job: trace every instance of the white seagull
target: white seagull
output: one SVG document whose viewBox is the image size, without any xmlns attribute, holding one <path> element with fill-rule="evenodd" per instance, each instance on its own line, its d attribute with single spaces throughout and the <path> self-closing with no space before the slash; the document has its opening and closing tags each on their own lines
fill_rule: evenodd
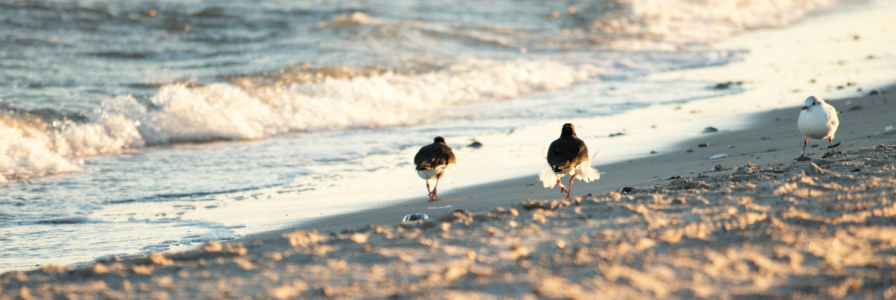
<svg viewBox="0 0 896 300">
<path fill-rule="evenodd" d="M 598 180 L 600 176 L 596 169 L 591 167 L 587 148 L 584 142 L 576 136 L 573 124 L 567 123 L 563 125 L 560 138 L 552 142 L 548 149 L 547 160 L 548 165 L 539 175 L 539 179 L 542 181 L 545 188 L 553 188 L 555 184 L 561 186 L 561 193 L 566 192 L 566 198 L 570 198 L 571 187 L 574 179 L 577 178 L 587 183 Z M 569 180 L 569 188 L 564 187 L 559 179 L 567 174 L 571 176 Z"/>
<path fill-rule="evenodd" d="M 834 107 L 828 104 L 823 99 L 813 96 L 809 96 L 805 101 L 805 106 L 802 107 L 798 121 L 798 129 L 806 136 L 803 149 L 801 156 L 796 159 L 798 161 L 808 161 L 812 159 L 805 156 L 805 149 L 808 142 L 808 138 L 819 139 L 828 139 L 831 146 L 831 154 L 835 154 L 834 149 L 833 139 L 839 125 L 838 113 Z"/>
<path fill-rule="evenodd" d="M 456 162 L 455 156 L 449 146 L 447 146 L 443 137 L 440 136 L 435 138 L 433 143 L 425 146 L 420 149 L 414 158 L 417 174 L 422 178 L 426 180 L 426 185 L 429 192 L 429 202 L 439 201 L 436 191 L 439 180 L 444 175 L 453 168 Z M 434 178 L 437 180 L 435 186 L 430 191 L 430 180 Z"/>
</svg>

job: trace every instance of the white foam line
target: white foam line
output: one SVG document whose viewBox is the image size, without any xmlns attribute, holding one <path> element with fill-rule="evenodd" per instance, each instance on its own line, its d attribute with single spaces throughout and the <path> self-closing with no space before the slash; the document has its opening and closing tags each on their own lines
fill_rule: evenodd
<svg viewBox="0 0 896 300">
<path fill-rule="evenodd" d="M 0 122 L 0 136 L 5 142 L 0 147 L 0 172 L 8 178 L 41 176 L 81 170 L 79 164 L 69 158 L 120 152 L 149 145 L 197 141 L 259 139 L 292 131 L 313 131 L 352 128 L 371 128 L 417 124 L 437 120 L 440 109 L 461 104 L 513 98 L 537 92 L 562 89 L 605 72 L 619 72 L 618 66 L 603 67 L 587 64 L 574 65 L 548 59 L 498 61 L 470 58 L 442 70 L 416 75 L 401 75 L 390 73 L 350 79 L 327 79 L 321 82 L 292 85 L 287 87 L 265 87 L 247 90 L 223 82 L 194 88 L 176 85 L 166 86 L 150 99 L 153 109 L 148 108 L 131 96 L 120 96 L 104 101 L 101 107 L 87 114 L 91 122 L 83 124 L 69 122 L 61 125 L 57 130 L 31 126 L 24 122 Z M 678 64 L 711 64 L 722 58 L 708 52 Z M 659 59 L 638 62 L 641 67 L 625 71 L 631 73 L 646 72 L 654 62 L 668 69 L 670 62 Z"/>
</svg>

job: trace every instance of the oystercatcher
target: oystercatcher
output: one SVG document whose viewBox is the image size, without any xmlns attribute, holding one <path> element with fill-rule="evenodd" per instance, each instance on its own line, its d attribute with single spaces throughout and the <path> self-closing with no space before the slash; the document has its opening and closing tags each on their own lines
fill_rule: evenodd
<svg viewBox="0 0 896 300">
<path fill-rule="evenodd" d="M 455 166 L 456 160 L 452 150 L 445 142 L 444 138 L 440 136 L 435 138 L 433 143 L 425 146 L 420 149 L 414 158 L 417 174 L 422 178 L 426 180 L 426 185 L 429 192 L 429 201 L 439 201 L 437 194 L 437 188 L 439 180 L 442 177 Z M 435 186 L 430 191 L 430 180 L 436 178 Z"/>
<path fill-rule="evenodd" d="M 587 148 L 584 142 L 576 136 L 573 124 L 567 123 L 563 125 L 560 138 L 552 142 L 548 149 L 547 158 L 547 166 L 539 175 L 539 179 L 542 181 L 545 188 L 553 188 L 555 184 L 561 186 L 561 193 L 566 192 L 569 199 L 573 180 L 577 178 L 587 183 L 600 179 L 600 174 L 590 164 L 590 159 Z M 562 185 L 560 178 L 566 175 L 570 175 L 569 184 L 569 188 Z"/>
</svg>

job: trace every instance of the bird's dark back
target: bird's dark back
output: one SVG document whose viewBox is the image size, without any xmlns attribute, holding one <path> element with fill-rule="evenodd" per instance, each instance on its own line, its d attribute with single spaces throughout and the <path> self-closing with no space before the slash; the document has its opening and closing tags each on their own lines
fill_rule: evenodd
<svg viewBox="0 0 896 300">
<path fill-rule="evenodd" d="M 455 164 L 456 160 L 452 150 L 445 144 L 436 142 L 432 144 L 422 147 L 415 156 L 414 161 L 417 171 L 421 170 L 434 169 L 440 165 Z"/>
<path fill-rule="evenodd" d="M 551 143 L 548 149 L 547 158 L 548 163 L 552 166 L 556 166 L 555 171 L 561 171 L 567 168 L 576 166 L 588 160 L 588 149 L 584 142 L 580 139 L 574 136 L 561 136 L 560 138 Z"/>
</svg>

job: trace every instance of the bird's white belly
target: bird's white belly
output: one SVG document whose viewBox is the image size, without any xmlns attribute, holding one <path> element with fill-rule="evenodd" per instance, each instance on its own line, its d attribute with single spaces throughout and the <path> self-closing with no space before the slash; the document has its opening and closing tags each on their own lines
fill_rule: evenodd
<svg viewBox="0 0 896 300">
<path fill-rule="evenodd" d="M 435 178 L 439 174 L 443 175 L 454 168 L 454 164 L 445 165 L 439 166 L 435 169 L 420 170 L 416 173 L 423 179 L 427 179 L 427 180 Z"/>
<path fill-rule="evenodd" d="M 826 114 L 820 111 L 815 113 L 810 113 L 806 111 L 802 111 L 798 121 L 798 127 L 803 134 L 808 137 L 814 139 L 825 139 L 831 137 L 834 133 L 836 129 L 835 125 L 831 121 Z"/>
</svg>

